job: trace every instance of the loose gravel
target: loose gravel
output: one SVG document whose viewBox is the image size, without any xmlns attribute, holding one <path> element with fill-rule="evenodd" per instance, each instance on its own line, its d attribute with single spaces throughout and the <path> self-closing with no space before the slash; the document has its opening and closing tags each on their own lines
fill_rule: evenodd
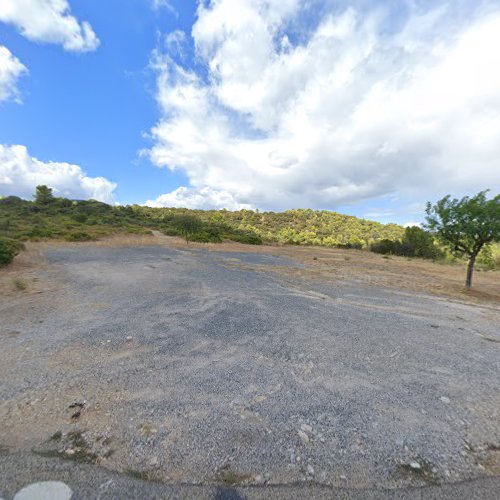
<svg viewBox="0 0 500 500">
<path fill-rule="evenodd" d="M 349 489 L 440 485 L 500 474 L 500 313 L 498 309 L 342 282 L 310 282 L 272 269 L 301 266 L 290 259 L 265 254 L 223 253 L 161 247 L 108 248 L 88 246 L 47 250 L 48 265 L 37 276 L 48 288 L 41 294 L 16 294 L 0 303 L 0 377 L 0 448 L 3 454 L 30 453 L 44 457 L 97 464 L 135 478 L 178 484 L 225 486 L 310 484 Z"/>
</svg>

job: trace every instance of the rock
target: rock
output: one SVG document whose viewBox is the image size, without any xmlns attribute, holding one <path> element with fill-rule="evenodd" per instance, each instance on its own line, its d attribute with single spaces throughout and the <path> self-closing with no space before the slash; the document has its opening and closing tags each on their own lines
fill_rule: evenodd
<svg viewBox="0 0 500 500">
<path fill-rule="evenodd" d="M 264 482 L 264 477 L 261 475 L 259 474 L 255 476 L 254 480 L 256 484 L 263 484 Z"/>
<path fill-rule="evenodd" d="M 347 476 L 343 475 L 341 475 L 340 478 L 342 481 L 347 481 Z"/>
<path fill-rule="evenodd" d="M 69 500 L 73 494 L 71 488 L 64 483 L 56 481 L 47 481 L 43 482 L 33 483 L 23 488 L 14 496 L 14 500 Z"/>
<path fill-rule="evenodd" d="M 313 429 L 312 428 L 310 425 L 306 424 L 302 424 L 301 427 L 300 427 L 303 432 L 311 433 Z"/>
<path fill-rule="evenodd" d="M 409 464 L 409 465 L 412 469 L 416 470 L 420 470 L 421 469 L 421 465 L 418 462 L 414 461 Z"/>
<path fill-rule="evenodd" d="M 314 476 L 315 475 L 315 471 L 313 466 L 312 465 L 308 465 L 307 468 L 307 472 L 310 476 Z"/>
<path fill-rule="evenodd" d="M 304 432 L 301 429 L 300 431 L 299 429 L 298 434 L 300 438 L 303 443 L 309 443 L 310 440 L 308 435 Z"/>
<path fill-rule="evenodd" d="M 451 402 L 449 398 L 445 396 L 442 396 L 440 399 L 443 403 L 448 404 Z"/>
<path fill-rule="evenodd" d="M 127 336 L 126 339 L 127 342 L 131 342 L 133 341 L 133 337 L 131 336 Z"/>
</svg>

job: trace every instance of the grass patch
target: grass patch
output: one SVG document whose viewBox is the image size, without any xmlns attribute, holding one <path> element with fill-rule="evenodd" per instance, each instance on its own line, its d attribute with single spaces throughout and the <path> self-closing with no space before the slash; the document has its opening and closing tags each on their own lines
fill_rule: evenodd
<svg viewBox="0 0 500 500">
<path fill-rule="evenodd" d="M 50 441 L 60 441 L 62 438 L 62 433 L 61 431 L 57 431 L 50 437 Z"/>
<path fill-rule="evenodd" d="M 48 448 L 39 450 L 33 450 L 34 453 L 45 458 L 58 458 L 72 461 L 80 463 L 90 463 L 94 464 L 98 462 L 98 455 L 93 452 L 84 437 L 82 431 L 71 431 L 65 436 L 63 436 L 62 432 L 58 431 L 49 438 L 48 444 L 58 443 L 64 446 L 56 449 L 52 448 Z"/>
<path fill-rule="evenodd" d="M 13 284 L 15 289 L 19 291 L 23 291 L 27 290 L 28 286 L 27 282 L 21 278 L 14 278 L 12 281 Z"/>
</svg>

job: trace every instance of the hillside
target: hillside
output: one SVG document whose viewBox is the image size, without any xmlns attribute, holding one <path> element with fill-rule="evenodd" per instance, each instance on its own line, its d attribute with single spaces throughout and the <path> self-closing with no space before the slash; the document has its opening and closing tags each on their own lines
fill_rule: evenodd
<svg viewBox="0 0 500 500">
<path fill-rule="evenodd" d="M 94 239 L 116 233 L 146 233 L 153 228 L 175 236 L 178 232 L 173 223 L 178 216 L 188 214 L 197 218 L 202 224 L 192 239 L 199 241 L 221 241 L 225 239 L 250 243 L 261 243 L 300 244 L 363 248 L 378 240 L 401 238 L 404 232 L 403 228 L 395 224 L 386 225 L 332 212 L 302 209 L 274 212 L 211 210 L 206 211 L 169 208 L 153 208 L 138 206 L 112 206 L 92 200 L 86 201 L 77 201 L 54 197 L 43 203 L 23 200 L 13 196 L 0 199 L 0 235 L 21 241 L 53 238 L 74 241 Z"/>
</svg>

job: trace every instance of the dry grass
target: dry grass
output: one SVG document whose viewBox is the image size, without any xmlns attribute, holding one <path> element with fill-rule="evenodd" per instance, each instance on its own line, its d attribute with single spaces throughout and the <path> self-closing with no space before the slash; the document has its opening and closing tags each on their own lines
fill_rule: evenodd
<svg viewBox="0 0 500 500">
<path fill-rule="evenodd" d="M 258 246 L 227 242 L 219 244 L 186 243 L 178 238 L 162 236 L 153 239 L 175 249 L 203 249 L 214 252 L 239 252 L 269 254 L 287 257 L 303 265 L 304 269 L 283 268 L 273 267 L 273 272 L 284 275 L 329 282 L 346 282 L 440 296 L 478 303 L 500 304 L 500 273 L 496 271 L 475 271 L 473 290 L 467 291 L 464 286 L 466 268 L 465 264 L 442 264 L 422 259 L 392 256 L 388 260 L 381 255 L 366 251 L 304 246 Z M 265 272 L 270 266 L 254 266 Z"/>
</svg>

